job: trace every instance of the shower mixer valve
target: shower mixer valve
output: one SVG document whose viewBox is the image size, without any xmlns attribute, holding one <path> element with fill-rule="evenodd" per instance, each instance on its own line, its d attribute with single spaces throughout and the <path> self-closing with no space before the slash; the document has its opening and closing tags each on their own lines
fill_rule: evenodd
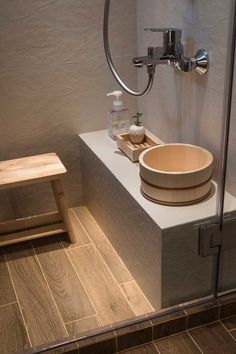
<svg viewBox="0 0 236 354">
<path fill-rule="evenodd" d="M 134 66 L 139 67 L 146 66 L 149 74 L 154 74 L 156 65 L 161 65 L 165 64 L 176 68 L 184 72 L 190 72 L 194 70 L 198 72 L 201 75 L 205 74 L 208 70 L 209 64 L 209 60 L 207 50 L 203 49 L 198 50 L 196 54 L 193 58 L 189 58 L 184 56 L 184 50 L 183 46 L 181 42 L 182 30 L 175 28 L 148 28 L 144 31 L 159 32 L 163 32 L 163 47 L 148 47 L 148 51 L 147 56 L 133 58 L 133 62 Z"/>
<path fill-rule="evenodd" d="M 141 67 L 146 66 L 148 79 L 146 86 L 142 91 L 135 91 L 129 88 L 121 78 L 118 73 L 113 62 L 110 50 L 108 33 L 109 31 L 109 17 L 111 0 L 105 0 L 103 24 L 103 37 L 104 49 L 108 65 L 116 81 L 125 92 L 134 96 L 143 96 L 149 93 L 153 86 L 156 66 L 157 65 L 165 64 L 176 68 L 184 72 L 190 72 L 194 70 L 203 76 L 208 70 L 209 65 L 208 54 L 205 49 L 199 49 L 194 58 L 189 58 L 184 55 L 184 50 L 181 41 L 182 32 L 180 29 L 172 28 L 160 28 L 162 29 L 150 28 L 146 29 L 147 31 L 156 32 L 163 32 L 163 47 L 149 47 L 147 55 L 142 57 L 137 57 L 133 59 L 133 64 L 137 67 Z"/>
</svg>

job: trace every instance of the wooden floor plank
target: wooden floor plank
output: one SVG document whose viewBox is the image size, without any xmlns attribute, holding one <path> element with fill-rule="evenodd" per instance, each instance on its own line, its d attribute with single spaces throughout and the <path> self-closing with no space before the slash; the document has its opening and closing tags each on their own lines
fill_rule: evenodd
<svg viewBox="0 0 236 354">
<path fill-rule="evenodd" d="M 201 352 L 194 342 L 191 339 L 187 333 L 183 333 L 178 335 L 165 338 L 165 339 L 155 342 L 155 346 L 156 346 L 160 354 L 173 354 L 171 353 L 180 354 L 200 354 Z"/>
<path fill-rule="evenodd" d="M 18 353 L 22 351 L 30 349 L 30 345 L 26 330 L 23 321 L 19 308 L 18 304 L 12 304 L 0 308 L 0 354 L 9 354 Z"/>
<path fill-rule="evenodd" d="M 205 326 L 196 328 L 189 331 L 190 334 L 196 343 L 204 353 L 209 353 L 220 354 L 224 353 L 231 354 L 236 354 L 236 343 L 230 335 L 221 324 L 217 322 L 218 323 L 213 323 Z"/>
<path fill-rule="evenodd" d="M 71 258 L 75 266 L 81 280 L 87 290 L 87 292 L 103 324 L 108 324 L 130 318 L 135 316 L 135 315 L 119 286 L 105 265 L 102 259 L 94 246 L 90 245 L 72 249 L 68 252 L 71 254 Z"/>
<path fill-rule="evenodd" d="M 35 346 L 61 339 L 64 337 L 68 336 L 66 329 L 60 317 L 54 301 L 52 297 L 38 262 L 34 254 L 32 247 L 28 244 L 21 244 L 4 248 L 4 252 L 6 256 L 19 303 L 23 314 L 32 345 Z"/>
<path fill-rule="evenodd" d="M 73 208 L 75 213 L 87 231 L 94 244 L 103 258 L 108 267 L 111 271 L 116 279 L 118 283 L 124 283 L 133 280 L 133 278 L 118 255 L 117 254 L 112 246 L 93 218 L 86 207 Z"/>
<path fill-rule="evenodd" d="M 135 281 L 125 283 L 121 284 L 121 288 L 128 301 L 136 314 L 136 315 L 140 315 L 152 312 L 154 309 L 148 301 L 140 288 Z"/>
<path fill-rule="evenodd" d="M 0 306 L 16 302 L 16 299 L 14 290 L 10 277 L 9 271 L 8 271 L 6 262 L 1 249 L 0 250 Z"/>
<path fill-rule="evenodd" d="M 80 334 L 93 329 L 100 327 L 102 325 L 97 315 L 91 315 L 93 316 L 88 316 L 90 317 L 83 318 L 77 321 L 71 322 L 67 324 L 66 325 L 67 330 L 70 335 L 74 337 L 79 337 Z"/>
<path fill-rule="evenodd" d="M 95 311 L 78 277 L 59 239 L 54 237 L 52 238 L 35 240 L 33 243 L 35 250 L 50 288 L 53 296 L 64 321 L 65 322 L 75 321 L 81 318 L 95 314 Z"/>
</svg>

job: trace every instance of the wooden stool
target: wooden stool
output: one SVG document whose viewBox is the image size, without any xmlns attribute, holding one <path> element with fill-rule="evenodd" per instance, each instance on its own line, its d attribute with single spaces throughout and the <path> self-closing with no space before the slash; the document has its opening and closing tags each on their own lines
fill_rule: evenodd
<svg viewBox="0 0 236 354">
<path fill-rule="evenodd" d="M 67 172 L 66 169 L 55 152 L 45 154 L 0 162 L 0 190 L 2 190 L 46 181 L 50 181 L 51 185 L 59 212 L 55 212 L 51 221 L 52 225 L 37 227 L 37 221 L 35 217 L 1 223 L 0 228 L 1 233 L 0 238 L 0 246 L 2 246 L 47 236 L 67 231 L 70 239 L 71 243 L 76 243 L 76 239 L 69 217 L 67 205 L 60 178 L 61 175 Z M 58 216 L 63 222 L 58 223 Z M 27 230 L 22 231 L 26 226 Z M 16 232 L 15 231 L 20 229 L 20 231 Z"/>
</svg>

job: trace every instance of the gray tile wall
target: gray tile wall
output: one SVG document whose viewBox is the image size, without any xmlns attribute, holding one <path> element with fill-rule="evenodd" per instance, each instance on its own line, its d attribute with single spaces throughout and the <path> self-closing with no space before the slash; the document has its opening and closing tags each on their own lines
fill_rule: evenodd
<svg viewBox="0 0 236 354">
<path fill-rule="evenodd" d="M 154 88 L 148 96 L 139 99 L 139 108 L 144 114 L 144 119 L 146 126 L 160 137 L 165 142 L 182 142 L 195 144 L 207 147 L 215 156 L 215 177 L 217 178 L 218 161 L 219 157 L 223 99 L 228 24 L 230 9 L 230 0 L 223 1 L 217 0 L 213 2 L 197 0 L 192 1 L 186 0 L 149 0 L 148 5 L 146 0 L 138 0 L 138 48 L 139 54 L 145 53 L 147 45 L 153 45 L 158 46 L 162 45 L 162 36 L 159 32 L 151 34 L 143 31 L 144 27 L 174 27 L 181 28 L 183 32 L 182 40 L 187 56 L 193 56 L 199 48 L 204 48 L 209 51 L 210 63 L 210 71 L 205 77 L 201 77 L 195 73 L 185 74 L 164 65 L 157 68 Z M 230 171 L 231 175 L 230 191 L 236 195 L 236 172 L 235 165 L 232 160 L 236 150 L 231 143 L 232 150 Z M 144 74 L 140 69 L 139 74 L 140 86 L 144 78 Z M 235 128 L 230 137 L 235 140 Z"/>
<path fill-rule="evenodd" d="M 77 133 L 101 129 L 106 127 L 107 113 L 111 101 L 104 95 L 117 87 L 105 61 L 102 39 L 103 0 L 10 0 L 0 0 L 0 81 L 0 160 L 3 160 L 53 151 L 58 153 L 68 170 L 68 174 L 64 179 L 65 189 L 71 206 L 78 205 L 82 202 L 82 191 L 80 174 L 79 153 Z M 111 2 L 110 36 L 112 51 L 120 72 L 131 86 L 136 87 L 136 73 L 131 64 L 131 59 L 136 53 L 136 0 L 120 0 Z M 54 210 L 55 205 L 48 185 L 38 185 L 0 193 L 0 219 L 19 217 Z M 136 99 L 126 96 L 125 101 L 132 114 L 136 111 Z"/>
</svg>

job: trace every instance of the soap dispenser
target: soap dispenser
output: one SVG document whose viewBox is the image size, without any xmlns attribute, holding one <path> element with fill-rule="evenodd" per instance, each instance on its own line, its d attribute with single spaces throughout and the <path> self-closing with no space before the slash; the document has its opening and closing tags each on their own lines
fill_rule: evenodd
<svg viewBox="0 0 236 354">
<path fill-rule="evenodd" d="M 108 112 L 108 134 L 113 140 L 117 140 L 117 135 L 127 133 L 130 125 L 130 121 L 128 118 L 128 109 L 123 106 L 123 102 L 121 99 L 122 91 L 117 90 L 107 94 L 107 96 L 113 96 L 115 97 L 112 108 L 110 112 Z"/>
</svg>

